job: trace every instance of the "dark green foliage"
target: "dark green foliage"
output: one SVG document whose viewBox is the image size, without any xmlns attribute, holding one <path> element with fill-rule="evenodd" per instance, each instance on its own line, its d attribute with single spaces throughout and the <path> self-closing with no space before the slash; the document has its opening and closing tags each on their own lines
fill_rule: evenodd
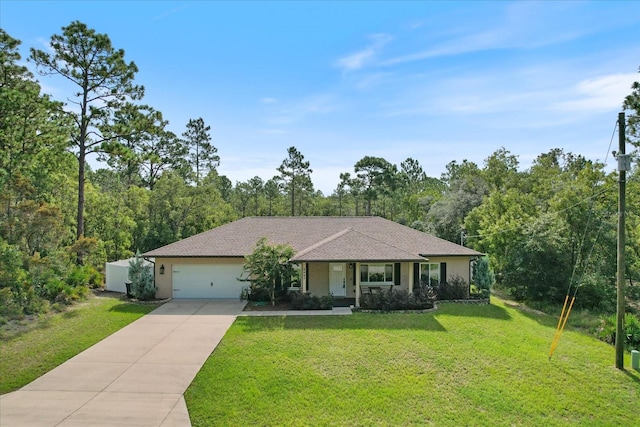
<svg viewBox="0 0 640 427">
<path fill-rule="evenodd" d="M 154 299 L 156 290 L 154 280 L 154 276 L 151 265 L 145 263 L 142 257 L 137 253 L 134 259 L 129 262 L 129 280 L 131 283 L 131 294 L 136 298 L 140 300 L 150 300 Z"/>
<path fill-rule="evenodd" d="M 331 295 L 325 295 L 320 297 L 319 308 L 320 309 L 326 310 L 328 309 L 332 309 L 333 305 L 333 296 Z"/>
<path fill-rule="evenodd" d="M 87 286 L 95 288 L 102 284 L 102 275 L 96 270 L 90 266 L 87 265 L 83 266 L 74 266 L 69 273 L 65 280 L 68 285 L 72 287 Z"/>
<path fill-rule="evenodd" d="M 627 110 L 631 110 L 631 114 L 627 114 L 627 127 L 626 125 L 628 139 L 637 147 L 640 142 L 640 80 L 633 83 L 631 87 L 632 91 L 625 99 L 622 107 Z"/>
<path fill-rule="evenodd" d="M 190 119 L 186 126 L 186 130 L 183 134 L 184 140 L 184 144 L 188 151 L 188 161 L 191 167 L 190 172 L 187 177 L 193 177 L 193 181 L 197 184 L 199 184 L 203 176 L 217 167 L 220 160 L 217 154 L 217 148 L 211 144 L 210 126 L 205 125 L 203 118 Z"/>
<path fill-rule="evenodd" d="M 270 244 L 266 238 L 261 238 L 257 243 L 253 252 L 245 257 L 246 260 L 243 266 L 243 269 L 247 279 L 251 281 L 251 288 L 252 292 L 256 292 L 260 289 L 268 291 L 269 299 L 274 306 L 278 293 L 286 288 L 291 281 L 292 271 L 289 261 L 294 253 L 293 248 L 289 245 Z"/>
<path fill-rule="evenodd" d="M 371 293 L 363 293 L 360 298 L 360 304 L 361 308 L 385 311 L 400 310 L 416 310 L 429 309 L 433 308 L 436 297 L 435 291 L 429 286 L 422 285 L 415 288 L 413 293 L 409 293 L 408 291 L 403 289 L 397 290 L 391 287 L 387 290 Z"/>
<path fill-rule="evenodd" d="M 357 187 L 361 189 L 361 193 L 366 203 L 366 215 L 372 215 L 372 210 L 373 202 L 387 194 L 394 191 L 397 183 L 397 167 L 383 158 L 370 156 L 365 156 L 354 165 L 354 171 L 359 182 Z"/>
<path fill-rule="evenodd" d="M 489 265 L 489 258 L 485 256 L 477 260 L 474 266 L 473 270 L 473 274 L 472 281 L 479 290 L 483 297 L 489 297 L 491 287 L 495 284 L 495 276 Z"/>
<path fill-rule="evenodd" d="M 302 207 L 302 202 L 304 194 L 313 193 L 313 185 L 311 181 L 310 175 L 313 171 L 310 167 L 310 162 L 304 160 L 304 156 L 293 146 L 287 149 L 288 156 L 277 170 L 280 174 L 277 178 L 285 191 L 289 193 L 291 202 L 291 216 L 296 215 L 296 198 L 297 196 L 298 205 Z M 297 211 L 299 216 L 302 214 L 302 209 L 299 207 Z"/>
<path fill-rule="evenodd" d="M 40 295 L 53 303 L 68 305 L 85 298 L 88 293 L 88 288 L 84 285 L 80 285 L 74 286 L 54 278 L 50 278 L 39 290 Z"/>
<path fill-rule="evenodd" d="M 74 90 L 67 98 L 78 107 L 74 112 L 67 112 L 75 124 L 71 137 L 73 150 L 77 154 L 78 164 L 77 181 L 78 185 L 76 235 L 78 239 L 85 235 L 84 225 L 86 156 L 92 153 L 116 150 L 112 142 L 124 135 L 132 134 L 135 130 L 118 122 L 115 118 L 122 109 L 131 108 L 130 101 L 142 98 L 145 88 L 132 84 L 138 69 L 134 62 L 127 63 L 124 58 L 124 51 L 115 49 L 107 35 L 98 33 L 80 21 L 75 21 L 62 29 L 62 33 L 53 35 L 50 42 L 50 50 L 46 51 L 31 48 L 31 60 L 36 64 L 43 75 L 57 75 L 74 85 Z M 82 264 L 82 256 L 78 255 L 77 263 Z"/>
<path fill-rule="evenodd" d="M 616 289 L 615 281 L 599 273 L 592 273 L 584 276 L 581 281 L 576 296 L 576 300 L 574 304 L 575 308 L 587 308 L 598 312 L 609 313 L 615 311 Z"/>
<path fill-rule="evenodd" d="M 0 314 L 3 318 L 14 319 L 20 318 L 23 314 L 22 306 L 17 302 L 14 294 L 10 288 L 0 288 Z"/>
<path fill-rule="evenodd" d="M 19 304 L 24 314 L 31 315 L 48 311 L 49 305 L 48 301 L 43 299 L 38 296 L 34 288 L 25 282 L 24 284 L 16 288 L 12 289 L 15 301 Z"/>
<path fill-rule="evenodd" d="M 313 295 L 309 292 L 305 293 L 298 291 L 294 291 L 289 293 L 291 300 L 291 305 L 294 310 L 330 310 L 333 306 L 333 297 L 329 295 L 320 297 Z"/>
<path fill-rule="evenodd" d="M 452 300 L 469 299 L 469 286 L 467 282 L 461 277 L 456 275 L 457 276 L 451 276 L 448 281 L 438 284 L 435 288 L 436 293 L 438 300 Z"/>
<path fill-rule="evenodd" d="M 626 351 L 635 350 L 640 350 L 640 319 L 632 314 L 627 312 L 624 317 L 624 327 L 625 337 L 624 346 Z M 610 344 L 615 344 L 616 336 L 616 315 L 601 318 L 601 326 L 597 334 L 600 339 Z"/>
<path fill-rule="evenodd" d="M 257 302 L 270 302 L 270 294 L 267 288 L 256 286 L 251 285 L 247 296 L 248 301 Z"/>
</svg>

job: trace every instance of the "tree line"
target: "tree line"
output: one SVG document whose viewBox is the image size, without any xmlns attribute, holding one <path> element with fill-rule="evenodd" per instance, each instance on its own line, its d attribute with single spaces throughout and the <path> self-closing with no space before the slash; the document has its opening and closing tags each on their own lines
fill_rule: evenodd
<svg viewBox="0 0 640 427">
<path fill-rule="evenodd" d="M 72 85 L 64 103 L 43 92 L 36 78 L 22 63 L 18 48 L 21 42 L 0 29 L 0 257 L 0 305 L 11 303 L 15 312 L 38 311 L 26 302 L 39 298 L 53 303 L 75 298 L 74 290 L 81 281 L 98 284 L 105 262 L 129 257 L 249 215 L 378 215 L 488 254 L 499 284 L 521 300 L 558 301 L 571 281 L 581 284 L 579 304 L 604 310 L 610 309 L 615 288 L 616 172 L 607 172 L 605 165 L 559 149 L 540 154 L 529 169 L 521 170 L 517 156 L 502 147 L 478 165 L 466 160 L 450 162 L 441 177 L 429 177 L 417 160 L 409 158 L 397 165 L 375 156 L 365 156 L 340 175 L 338 185 L 329 196 L 313 188 L 311 162 L 295 147 L 291 147 L 271 178 L 256 177 L 235 183 L 217 171 L 221 160 L 212 142 L 211 127 L 202 117 L 189 120 L 180 136 L 168 130 L 168 121 L 160 111 L 142 103 L 145 88 L 134 81 L 138 66 L 126 60 L 124 51 L 113 47 L 108 36 L 75 21 L 51 37 L 51 51 L 31 49 L 29 60 L 41 75 L 49 75 Z M 640 263 L 640 237 L 638 165 L 628 175 L 627 274 L 631 283 L 637 282 Z M 637 146 L 639 139 L 640 88 L 636 82 L 622 107 L 629 110 L 628 141 Z M 96 155 L 102 167 L 92 170 L 87 163 L 88 155 Z"/>
</svg>

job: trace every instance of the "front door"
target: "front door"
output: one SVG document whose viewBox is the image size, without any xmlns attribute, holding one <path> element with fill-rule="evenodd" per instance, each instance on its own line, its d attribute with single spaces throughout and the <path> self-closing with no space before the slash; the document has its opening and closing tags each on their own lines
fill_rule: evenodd
<svg viewBox="0 0 640 427">
<path fill-rule="evenodd" d="M 346 297 L 346 264 L 342 263 L 329 263 L 330 275 L 330 292 L 333 296 L 340 297 Z"/>
</svg>

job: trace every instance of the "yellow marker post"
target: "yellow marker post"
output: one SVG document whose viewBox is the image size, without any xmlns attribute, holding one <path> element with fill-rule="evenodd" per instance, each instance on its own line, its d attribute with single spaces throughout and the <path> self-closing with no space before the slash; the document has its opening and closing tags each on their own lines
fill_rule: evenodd
<svg viewBox="0 0 640 427">
<path fill-rule="evenodd" d="M 549 360 L 550 360 L 559 342 L 561 336 L 566 325 L 570 312 L 575 301 L 575 296 L 573 297 L 565 315 L 564 309 L 569 295 L 567 295 L 559 321 L 555 336 L 550 351 L 549 356 Z"/>
</svg>

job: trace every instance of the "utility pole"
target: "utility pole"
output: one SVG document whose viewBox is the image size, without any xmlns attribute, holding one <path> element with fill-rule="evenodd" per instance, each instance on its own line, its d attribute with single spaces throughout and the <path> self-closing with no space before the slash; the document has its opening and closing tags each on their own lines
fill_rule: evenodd
<svg viewBox="0 0 640 427">
<path fill-rule="evenodd" d="M 624 369 L 624 343 L 625 339 L 624 328 L 625 300 L 625 211 L 626 171 L 630 169 L 630 162 L 628 157 L 625 152 L 625 112 L 620 112 L 618 116 L 619 144 L 619 152 L 617 158 L 618 162 L 619 182 L 618 220 L 617 235 L 617 305 L 616 328 L 615 353 L 616 353 L 615 366 L 618 369 Z"/>
</svg>

